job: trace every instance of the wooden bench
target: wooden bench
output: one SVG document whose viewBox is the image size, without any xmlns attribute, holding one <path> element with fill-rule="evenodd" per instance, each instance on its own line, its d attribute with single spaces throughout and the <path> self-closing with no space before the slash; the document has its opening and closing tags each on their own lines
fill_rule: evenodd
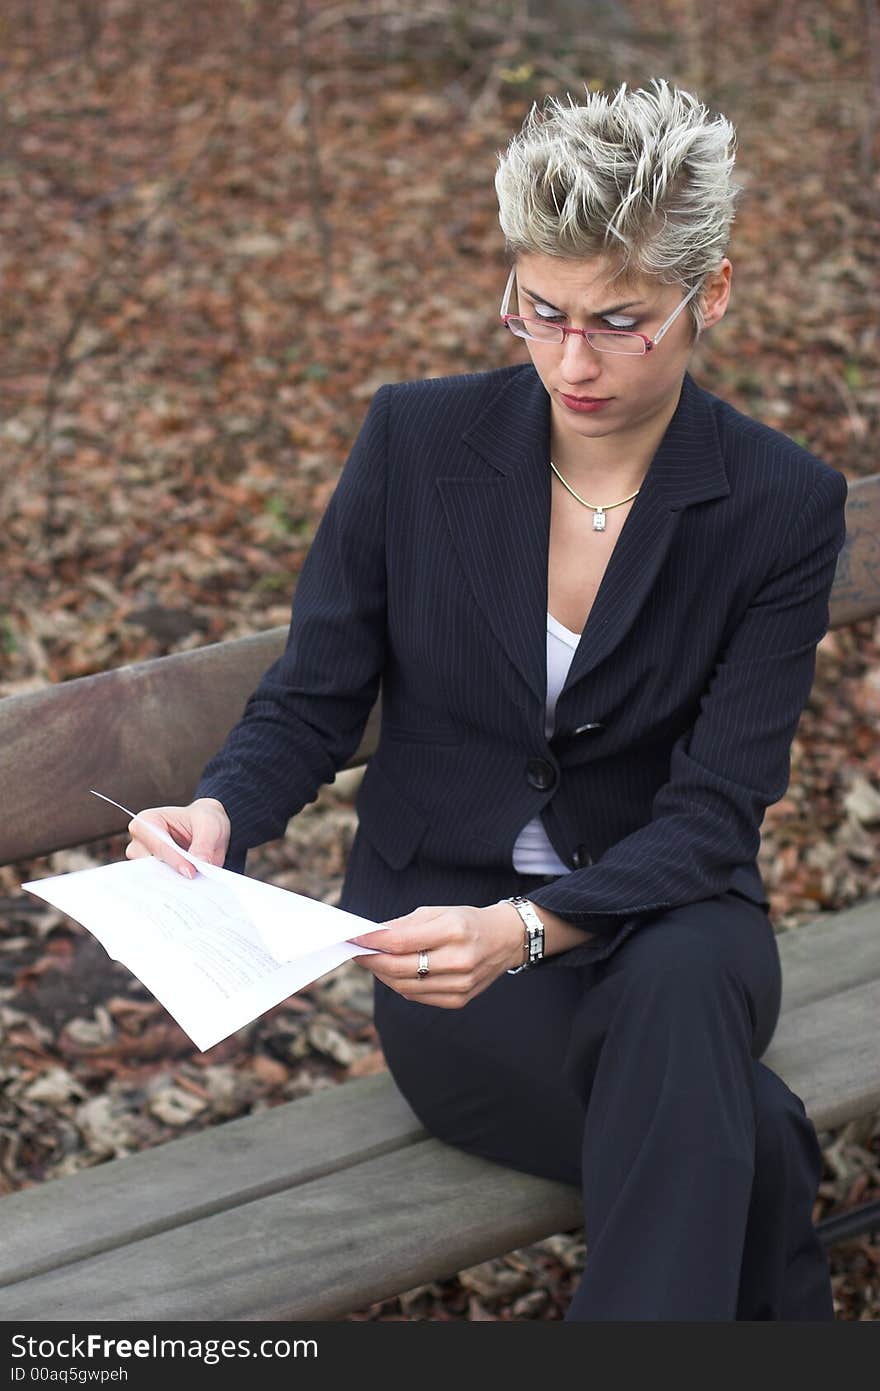
<svg viewBox="0 0 880 1391">
<path fill-rule="evenodd" d="M 4 1320 L 186 1320 L 339 1319 L 360 1307 L 554 1234 L 582 1227 L 579 1191 L 467 1155 L 427 1135 L 387 1074 L 381 1072 L 0 1199 L 0 1280 Z M 126 818 L 85 791 L 91 786 L 114 790 L 128 806 L 187 803 L 202 767 L 238 717 L 250 691 L 284 644 L 286 628 L 145 662 L 0 701 L 0 732 L 7 807 L 16 806 L 0 830 L 0 863 L 13 863 L 124 831 Z M 880 902 L 877 898 L 840 912 L 824 914 L 779 938 L 785 980 L 780 1023 L 765 1060 L 801 1096 L 819 1132 L 880 1110 Z M 831 605 L 832 628 L 880 613 L 880 474 L 851 483 L 847 507 L 848 540 L 838 565 Z M 825 1245 L 880 1225 L 880 1203 L 819 1224 Z M 376 746 L 378 703 L 350 766 L 361 766 Z"/>
</svg>

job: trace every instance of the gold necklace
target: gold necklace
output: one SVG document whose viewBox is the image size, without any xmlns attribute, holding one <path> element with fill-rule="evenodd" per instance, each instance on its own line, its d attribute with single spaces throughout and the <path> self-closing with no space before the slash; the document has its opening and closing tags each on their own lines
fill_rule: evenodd
<svg viewBox="0 0 880 1391">
<path fill-rule="evenodd" d="M 593 529 L 599 531 L 604 530 L 606 525 L 605 513 L 612 508 L 620 505 L 633 499 L 638 495 L 639 489 L 629 496 L 616 503 L 598 506 L 589 503 L 566 481 L 557 468 L 552 459 L 550 459 L 550 466 L 565 488 L 580 502 L 594 511 Z"/>
</svg>

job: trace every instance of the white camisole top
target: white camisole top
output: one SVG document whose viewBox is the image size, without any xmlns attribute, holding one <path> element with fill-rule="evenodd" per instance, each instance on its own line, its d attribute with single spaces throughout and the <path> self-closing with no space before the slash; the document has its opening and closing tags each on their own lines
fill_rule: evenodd
<svg viewBox="0 0 880 1391">
<path fill-rule="evenodd" d="M 563 626 L 547 611 L 547 694 L 545 710 L 545 735 L 549 739 L 553 734 L 556 705 L 581 635 Z M 562 862 L 550 842 L 540 818 L 536 816 L 522 828 L 515 842 L 513 852 L 513 866 L 518 872 L 530 874 L 570 873 L 572 869 Z"/>
</svg>

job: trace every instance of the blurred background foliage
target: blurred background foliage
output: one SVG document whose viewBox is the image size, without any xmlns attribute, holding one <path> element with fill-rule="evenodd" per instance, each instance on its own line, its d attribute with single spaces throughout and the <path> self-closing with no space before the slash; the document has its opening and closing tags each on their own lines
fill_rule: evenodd
<svg viewBox="0 0 880 1391">
<path fill-rule="evenodd" d="M 501 0 L 479 5 L 450 0 L 187 0 L 77 0 L 7 0 L 0 15 L 0 262 L 4 349 L 0 363 L 0 695 L 286 621 L 288 592 L 372 393 L 381 382 L 498 366 L 526 356 L 496 320 L 504 269 L 493 184 L 495 159 L 536 99 L 666 75 L 733 119 L 739 131 L 738 177 L 746 188 L 733 234 L 734 300 L 726 321 L 701 345 L 692 370 L 705 385 L 801 441 L 851 477 L 872 470 L 878 411 L 877 146 L 878 9 L 875 0 L 627 0 Z"/>
</svg>

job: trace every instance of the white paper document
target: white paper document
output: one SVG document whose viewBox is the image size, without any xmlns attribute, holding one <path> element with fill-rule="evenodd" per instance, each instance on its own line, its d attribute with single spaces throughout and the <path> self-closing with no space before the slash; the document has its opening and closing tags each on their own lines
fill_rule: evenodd
<svg viewBox="0 0 880 1391">
<path fill-rule="evenodd" d="M 150 829 L 196 867 L 199 873 L 191 881 L 154 856 L 136 859 L 26 882 L 20 887 L 52 904 L 87 928 L 113 958 L 127 967 L 169 1012 L 202 1052 L 208 1049 L 273 1006 L 353 956 L 375 950 L 346 940 L 363 933 L 383 930 L 381 925 L 315 900 L 212 865 L 191 855 L 147 820 Z"/>
</svg>

